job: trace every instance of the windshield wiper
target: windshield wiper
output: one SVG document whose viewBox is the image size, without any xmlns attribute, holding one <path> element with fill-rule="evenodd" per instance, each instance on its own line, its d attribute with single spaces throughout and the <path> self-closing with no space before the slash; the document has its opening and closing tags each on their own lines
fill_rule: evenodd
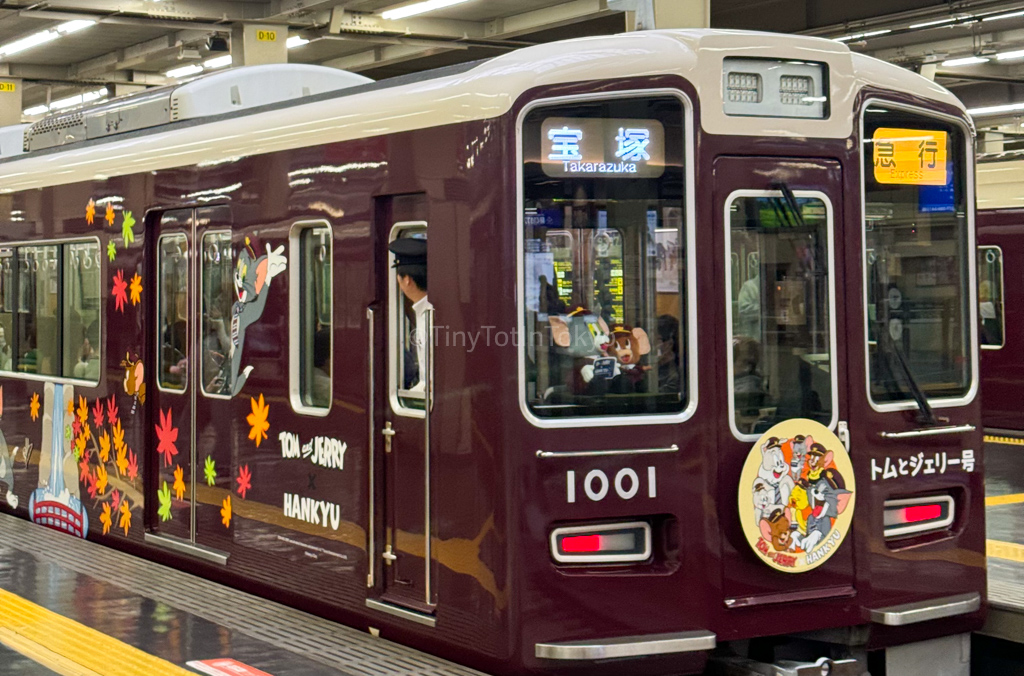
<svg viewBox="0 0 1024 676">
<path fill-rule="evenodd" d="M 786 220 L 790 221 L 790 216 L 792 216 L 792 225 L 796 227 L 804 227 L 805 223 L 798 203 L 792 190 L 787 183 L 781 181 L 772 184 L 772 188 L 781 192 L 783 196 L 782 200 L 782 204 L 787 208 L 782 211 L 786 214 Z M 778 197 L 775 201 L 778 202 Z"/>
<path fill-rule="evenodd" d="M 927 425 L 937 425 L 944 422 L 935 415 L 918 383 L 913 375 L 906 357 L 896 344 L 894 339 L 888 334 L 888 326 L 878 327 L 878 344 L 886 346 L 885 352 L 897 363 L 899 372 L 902 376 L 909 391 L 919 409 L 918 422 Z M 894 370 L 890 364 L 890 373 Z"/>
</svg>

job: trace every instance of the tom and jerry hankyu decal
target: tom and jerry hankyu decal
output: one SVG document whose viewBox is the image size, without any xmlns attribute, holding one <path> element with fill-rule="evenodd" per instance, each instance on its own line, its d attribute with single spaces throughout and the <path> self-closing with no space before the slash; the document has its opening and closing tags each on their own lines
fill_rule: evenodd
<svg viewBox="0 0 1024 676">
<path fill-rule="evenodd" d="M 747 541 L 757 557 L 772 568 L 789 573 L 807 572 L 825 563 L 840 547 L 851 529 L 856 491 L 852 465 L 846 450 L 838 438 L 821 423 L 805 419 L 791 419 L 773 426 L 754 444 L 741 471 L 738 499 L 740 521 Z"/>
</svg>

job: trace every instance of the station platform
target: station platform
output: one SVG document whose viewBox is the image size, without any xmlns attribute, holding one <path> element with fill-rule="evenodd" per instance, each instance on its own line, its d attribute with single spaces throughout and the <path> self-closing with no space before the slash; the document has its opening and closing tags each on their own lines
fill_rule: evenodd
<svg viewBox="0 0 1024 676">
<path fill-rule="evenodd" d="M 477 672 L 309 614 L 180 571 L 53 531 L 5 514 L 0 515 L 0 673 L 4 676 L 70 675 L 79 676 L 185 676 L 203 673 L 215 676 L 483 676 Z"/>
<path fill-rule="evenodd" d="M 1017 434 L 988 432 L 985 439 L 987 553 L 989 596 L 989 615 L 982 634 L 1014 643 L 1024 643 L 1024 440 Z"/>
</svg>

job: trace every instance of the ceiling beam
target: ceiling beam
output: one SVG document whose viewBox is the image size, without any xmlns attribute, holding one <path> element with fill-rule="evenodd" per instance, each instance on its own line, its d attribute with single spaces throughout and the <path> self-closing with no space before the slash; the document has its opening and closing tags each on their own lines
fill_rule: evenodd
<svg viewBox="0 0 1024 676">
<path fill-rule="evenodd" d="M 495 19 L 486 23 L 485 33 L 490 37 L 512 37 L 535 31 L 559 27 L 585 20 L 617 13 L 617 10 L 609 10 L 607 0 L 574 0 L 549 7 Z"/>
<path fill-rule="evenodd" d="M 266 17 L 270 2 L 234 2 L 223 0 L 176 0 L 172 2 L 154 2 L 147 0 L 56 0 L 45 4 L 48 10 L 108 14 L 123 14 L 175 20 L 240 21 L 258 20 Z M 28 9 L 40 4 L 34 0 L 7 0 L 3 6 L 8 9 Z"/>
</svg>

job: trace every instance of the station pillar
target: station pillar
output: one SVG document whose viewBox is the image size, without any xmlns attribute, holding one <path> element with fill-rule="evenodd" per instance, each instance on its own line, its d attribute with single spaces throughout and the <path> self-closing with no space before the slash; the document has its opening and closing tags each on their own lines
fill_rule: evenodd
<svg viewBox="0 0 1024 676">
<path fill-rule="evenodd" d="M 288 36 L 288 27 L 279 25 L 249 24 L 233 26 L 231 51 L 232 57 L 232 67 L 276 63 L 286 63 L 288 59 L 286 43 Z"/>
<path fill-rule="evenodd" d="M 627 30 L 669 29 L 676 28 L 710 28 L 710 0 L 609 0 L 608 8 L 626 12 Z"/>
<path fill-rule="evenodd" d="M 0 126 L 14 125 L 21 123 L 22 114 L 23 92 L 22 80 L 18 78 L 0 77 Z"/>
</svg>

